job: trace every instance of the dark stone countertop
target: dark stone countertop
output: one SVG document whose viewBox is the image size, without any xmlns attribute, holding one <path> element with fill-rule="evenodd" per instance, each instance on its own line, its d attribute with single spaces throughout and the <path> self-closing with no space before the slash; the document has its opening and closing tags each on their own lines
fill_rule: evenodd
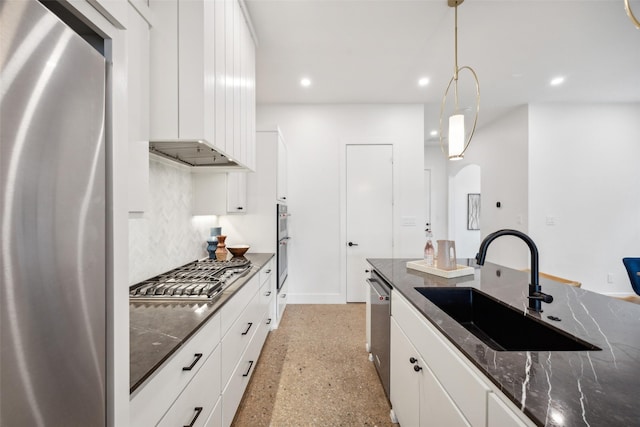
<svg viewBox="0 0 640 427">
<path fill-rule="evenodd" d="M 523 272 L 488 263 L 480 269 L 476 266 L 475 275 L 449 279 L 442 278 L 406 268 L 407 259 L 368 259 L 369 263 L 379 273 L 440 331 L 536 424 L 552 426 L 623 426 L 640 425 L 640 406 L 637 401 L 640 388 L 640 306 L 627 302 L 541 278 L 542 291 L 553 296 L 555 300 L 551 304 L 542 303 L 544 313 L 528 313 L 542 321 L 601 348 L 601 351 L 495 351 L 478 339 L 418 292 L 414 287 L 474 287 L 516 308 L 526 309 L 530 273 Z M 462 264 L 476 265 L 474 260 L 457 260 Z M 560 317 L 559 323 L 549 320 L 547 316 Z"/>
<path fill-rule="evenodd" d="M 271 259 L 274 253 L 248 253 L 244 256 L 251 261 L 253 265 L 250 273 L 234 282 L 214 303 L 200 302 L 195 303 L 175 302 L 130 302 L 130 393 L 132 393 L 141 385 L 211 317 Z"/>
</svg>

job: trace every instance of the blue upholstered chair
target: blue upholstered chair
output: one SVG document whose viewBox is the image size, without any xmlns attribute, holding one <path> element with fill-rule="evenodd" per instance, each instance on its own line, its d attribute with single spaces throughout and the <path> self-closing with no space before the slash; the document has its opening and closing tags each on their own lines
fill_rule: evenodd
<svg viewBox="0 0 640 427">
<path fill-rule="evenodd" d="M 632 287 L 636 294 L 640 295 L 640 258 L 623 258 L 623 263 L 625 266 L 628 273 L 629 277 Z"/>
</svg>

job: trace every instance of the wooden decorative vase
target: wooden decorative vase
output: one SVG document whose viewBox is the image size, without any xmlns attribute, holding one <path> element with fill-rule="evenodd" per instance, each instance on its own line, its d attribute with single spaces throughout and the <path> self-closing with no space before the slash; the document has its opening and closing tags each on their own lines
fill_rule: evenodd
<svg viewBox="0 0 640 427">
<path fill-rule="evenodd" d="M 223 261 L 227 259 L 227 251 L 225 243 L 225 240 L 227 236 L 222 235 L 218 235 L 220 236 L 217 236 L 217 248 L 215 251 L 216 259 L 220 261 Z"/>
</svg>

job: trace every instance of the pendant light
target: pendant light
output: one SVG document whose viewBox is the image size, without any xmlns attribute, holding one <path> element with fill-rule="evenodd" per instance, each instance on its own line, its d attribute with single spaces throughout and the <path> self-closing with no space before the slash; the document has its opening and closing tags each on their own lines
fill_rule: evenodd
<svg viewBox="0 0 640 427">
<path fill-rule="evenodd" d="M 457 49 L 457 8 L 465 0 L 448 0 L 448 7 L 455 7 L 455 12 L 454 41 L 455 45 L 454 52 L 455 59 L 453 76 L 450 80 L 443 97 L 441 105 L 440 118 L 440 127 L 439 131 L 441 147 L 444 153 L 444 138 L 443 134 L 444 112 L 450 90 L 453 86 L 454 107 L 453 113 L 448 119 L 448 156 L 449 160 L 457 160 L 462 159 L 470 143 L 476 128 L 479 110 L 480 95 L 478 78 L 474 70 L 468 66 L 458 67 Z M 462 107 L 459 102 L 458 85 L 459 76 L 462 71 L 468 72 L 472 76 L 475 83 L 476 94 L 475 99 L 475 111 L 472 111 L 473 117 L 471 129 L 468 133 L 465 128 L 465 112 L 469 113 L 466 108 Z"/>
<path fill-rule="evenodd" d="M 640 29 L 640 22 L 636 17 L 631 9 L 630 2 L 630 0 L 624 0 L 625 10 L 628 16 L 636 27 L 636 28 Z"/>
</svg>

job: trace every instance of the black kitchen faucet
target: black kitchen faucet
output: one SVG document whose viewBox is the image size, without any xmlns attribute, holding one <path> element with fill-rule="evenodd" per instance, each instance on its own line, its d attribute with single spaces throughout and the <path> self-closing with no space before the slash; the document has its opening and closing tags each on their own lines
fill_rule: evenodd
<svg viewBox="0 0 640 427">
<path fill-rule="evenodd" d="M 525 234 L 517 230 L 507 229 L 502 229 L 488 235 L 480 244 L 479 251 L 476 256 L 476 261 L 478 265 L 484 265 L 487 250 L 492 241 L 501 236 L 510 235 L 519 238 L 525 242 L 529 248 L 531 253 L 531 276 L 529 286 L 529 309 L 538 312 L 542 312 L 541 307 L 541 302 L 550 303 L 553 301 L 553 296 L 542 293 L 539 281 L 539 259 L 537 247 L 531 238 Z"/>
</svg>

